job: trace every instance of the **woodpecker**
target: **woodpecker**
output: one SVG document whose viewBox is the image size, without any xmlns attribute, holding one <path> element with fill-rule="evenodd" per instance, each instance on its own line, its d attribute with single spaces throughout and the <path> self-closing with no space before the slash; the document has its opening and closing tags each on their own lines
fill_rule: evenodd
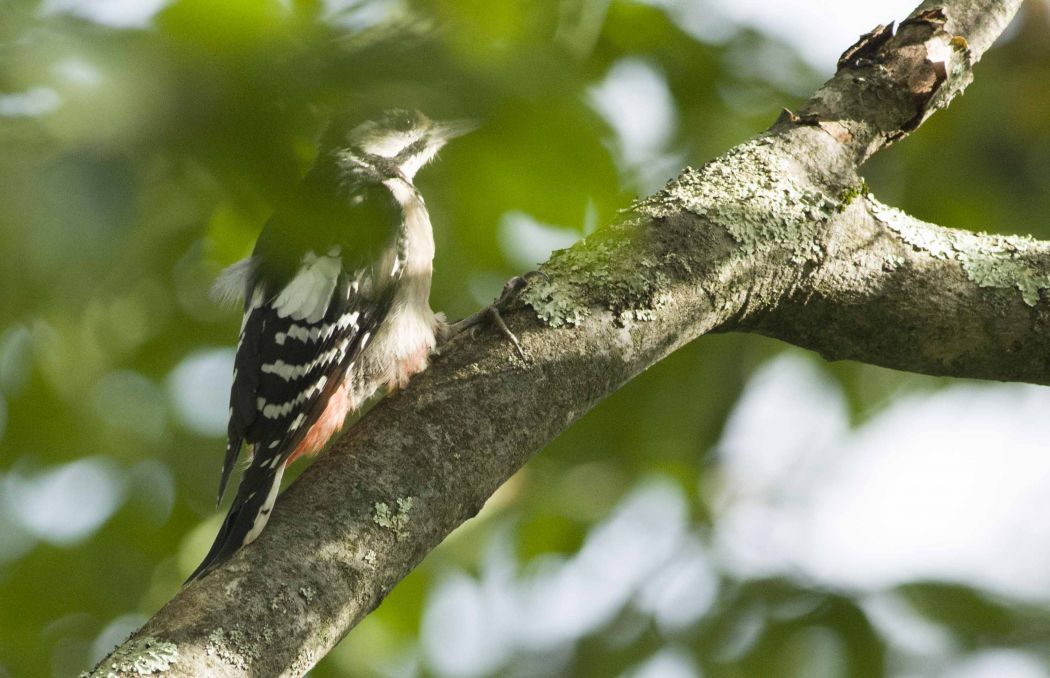
<svg viewBox="0 0 1050 678">
<path fill-rule="evenodd" d="M 323 137 L 319 157 L 288 202 L 277 209 L 264 227 L 251 256 L 225 270 L 215 285 L 219 296 L 244 296 L 244 312 L 234 364 L 226 453 L 219 486 L 219 502 L 243 446 L 249 459 L 235 498 L 211 548 L 188 582 L 209 572 L 259 535 L 269 519 L 286 466 L 300 457 L 316 454 L 342 426 L 345 419 L 381 388 L 398 388 L 427 366 L 428 358 L 446 327 L 443 317 L 429 308 L 434 241 L 430 219 L 423 199 L 412 180 L 448 141 L 473 129 L 469 121 L 436 122 L 417 111 L 394 110 L 352 128 L 334 122 Z"/>
</svg>

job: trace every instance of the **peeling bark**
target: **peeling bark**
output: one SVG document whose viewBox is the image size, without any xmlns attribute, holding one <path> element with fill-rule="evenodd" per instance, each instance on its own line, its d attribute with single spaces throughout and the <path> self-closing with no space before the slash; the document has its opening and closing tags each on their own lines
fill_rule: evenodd
<svg viewBox="0 0 1050 678">
<path fill-rule="evenodd" d="M 849 358 L 921 373 L 1050 383 L 1047 289 L 1050 285 L 1050 244 L 1019 238 L 975 235 L 920 222 L 875 200 L 856 173 L 869 156 L 904 136 L 969 84 L 972 66 L 1017 11 L 1020 1 L 949 0 L 924 4 L 895 32 L 881 26 L 844 54 L 839 70 L 797 115 L 785 113 L 771 129 L 696 170 L 689 169 L 660 192 L 639 202 L 621 219 L 544 264 L 550 281 L 534 281 L 507 320 L 532 358 L 525 365 L 495 333 L 457 342 L 404 391 L 378 405 L 283 494 L 264 535 L 218 570 L 185 588 L 90 674 L 100 676 L 299 676 L 316 663 L 452 530 L 478 512 L 490 494 L 544 445 L 603 398 L 672 351 L 708 331 L 753 331 L 789 341 L 834 359 Z"/>
</svg>

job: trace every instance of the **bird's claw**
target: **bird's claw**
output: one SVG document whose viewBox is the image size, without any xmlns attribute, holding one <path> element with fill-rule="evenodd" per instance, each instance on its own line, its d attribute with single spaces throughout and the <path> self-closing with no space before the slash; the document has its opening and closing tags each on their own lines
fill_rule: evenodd
<svg viewBox="0 0 1050 678">
<path fill-rule="evenodd" d="M 527 286 L 533 278 L 541 278 L 548 282 L 550 281 L 549 276 L 542 271 L 537 270 L 533 270 L 518 276 L 513 277 L 505 283 L 500 295 L 493 305 L 495 307 L 502 311 L 508 310 L 511 303 L 516 300 L 519 295 Z"/>
<path fill-rule="evenodd" d="M 492 304 L 478 312 L 449 325 L 444 334 L 445 343 L 467 330 L 475 331 L 480 323 L 487 322 L 492 323 L 504 337 L 511 342 L 520 358 L 524 361 L 528 360 L 527 355 L 517 337 L 507 326 L 502 316 L 502 312 L 507 311 L 533 278 L 540 277 L 549 282 L 549 277 L 543 271 L 530 271 L 520 276 L 514 276 L 504 285 L 499 296 Z"/>
</svg>

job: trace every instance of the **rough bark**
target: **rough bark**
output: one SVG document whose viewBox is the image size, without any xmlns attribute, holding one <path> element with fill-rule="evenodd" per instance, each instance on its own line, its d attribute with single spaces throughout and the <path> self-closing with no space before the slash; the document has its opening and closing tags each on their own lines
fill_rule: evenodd
<svg viewBox="0 0 1050 678">
<path fill-rule="evenodd" d="M 688 169 L 664 190 L 635 204 L 621 219 L 544 264 L 550 281 L 534 281 L 508 320 L 531 356 L 526 365 L 496 333 L 483 333 L 474 341 L 459 339 L 403 392 L 378 405 L 282 495 L 265 534 L 216 572 L 185 588 L 98 667 L 91 675 L 300 676 L 321 658 L 453 529 L 477 513 L 491 493 L 543 446 L 604 397 L 683 344 L 711 331 L 755 331 L 818 351 L 830 359 L 846 358 L 930 374 L 1050 383 L 1048 309 L 1042 293 L 1050 284 L 1050 244 L 1024 239 L 977 235 L 923 223 L 874 200 L 858 177 L 856 168 L 873 153 L 905 136 L 970 82 L 972 65 L 1010 21 L 1021 0 L 949 0 L 924 3 L 897 31 L 875 30 L 843 55 L 839 70 L 797 115 L 786 111 L 769 131 L 736 147 L 698 170 Z"/>
</svg>

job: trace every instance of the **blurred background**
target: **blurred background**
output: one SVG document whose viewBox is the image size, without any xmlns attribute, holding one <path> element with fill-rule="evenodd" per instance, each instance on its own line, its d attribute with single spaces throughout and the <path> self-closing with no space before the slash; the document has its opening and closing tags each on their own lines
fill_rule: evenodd
<svg viewBox="0 0 1050 678">
<path fill-rule="evenodd" d="M 433 305 L 455 319 L 490 301 L 504 281 L 596 228 L 688 164 L 700 164 L 770 125 L 782 106 L 794 108 L 832 72 L 838 54 L 874 25 L 903 17 L 917 0 L 547 0 L 543 2 L 452 0 L 3 0 L 0 17 L 0 676 L 71 676 L 90 666 L 173 595 L 210 543 L 221 517 L 212 505 L 221 459 L 237 312 L 213 305 L 206 292 L 217 270 L 247 254 L 267 215 L 312 161 L 317 133 L 331 113 L 410 105 L 437 117 L 478 117 L 482 129 L 452 144 L 419 179 L 437 226 L 438 253 Z M 813 355 L 758 336 L 706 336 L 650 370 L 590 413 L 508 482 L 480 515 L 457 531 L 314 671 L 312 676 L 624 676 L 629 678 L 919 676 L 1030 678 L 1050 676 L 1050 389 L 930 378 L 850 363 L 826 364 Z M 976 84 L 911 138 L 878 156 L 863 172 L 879 198 L 934 222 L 962 228 L 1050 237 L 1050 53 L 1048 4 L 1033 0 L 977 69 Z"/>
</svg>

